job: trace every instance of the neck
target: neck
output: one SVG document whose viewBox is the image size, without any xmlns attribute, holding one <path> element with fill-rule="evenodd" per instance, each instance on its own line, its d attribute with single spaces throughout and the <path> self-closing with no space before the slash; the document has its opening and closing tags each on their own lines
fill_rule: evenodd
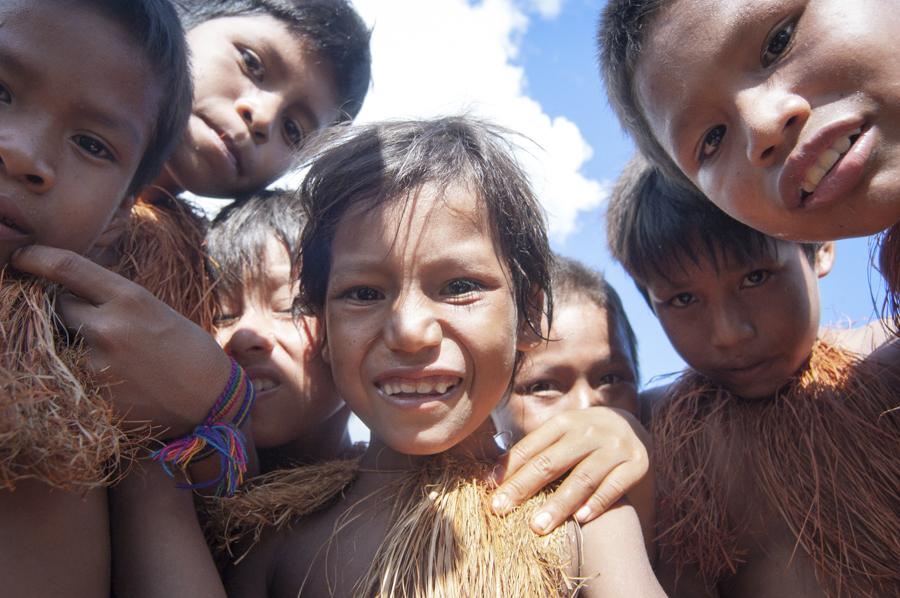
<svg viewBox="0 0 900 598">
<path fill-rule="evenodd" d="M 314 463 L 338 459 L 347 454 L 352 447 L 349 431 L 347 426 L 350 414 L 349 408 L 345 405 L 310 432 L 286 444 L 274 447 L 259 449 L 259 455 L 262 469 L 266 471 L 279 468 L 292 463 Z"/>
</svg>

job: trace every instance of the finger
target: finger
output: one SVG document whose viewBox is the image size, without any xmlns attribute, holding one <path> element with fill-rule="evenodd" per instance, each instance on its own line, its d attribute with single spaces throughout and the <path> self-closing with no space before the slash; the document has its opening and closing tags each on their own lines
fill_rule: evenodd
<svg viewBox="0 0 900 598">
<path fill-rule="evenodd" d="M 503 482 L 544 451 L 557 442 L 570 430 L 571 426 L 564 424 L 560 415 L 552 418 L 527 435 L 515 444 L 501 461 L 500 466 L 494 470 L 494 479 L 498 484 Z"/>
<path fill-rule="evenodd" d="M 530 520 L 530 526 L 537 534 L 547 534 L 576 513 L 586 515 L 590 509 L 601 508 L 593 500 L 599 493 L 602 500 L 607 500 L 609 495 L 618 496 L 610 503 L 603 502 L 603 511 L 624 493 L 619 478 L 610 479 L 611 472 L 618 470 L 623 463 L 612 461 L 597 452 L 583 461 L 567 476 L 560 486 L 535 513 Z"/>
<path fill-rule="evenodd" d="M 548 484 L 557 479 L 589 455 L 597 447 L 593 445 L 580 446 L 577 442 L 566 441 L 563 439 L 533 456 L 513 474 L 507 474 L 503 482 L 495 492 L 492 503 L 495 512 L 502 514 L 539 492 Z M 522 458 L 514 456 L 516 446 L 511 452 L 510 458 Z"/>
<path fill-rule="evenodd" d="M 14 253 L 11 259 L 12 265 L 18 270 L 29 273 L 60 285 L 72 293 L 95 305 L 100 305 L 116 295 L 120 286 L 125 279 L 79 255 L 71 251 L 44 246 L 32 245 L 20 249 Z"/>
</svg>

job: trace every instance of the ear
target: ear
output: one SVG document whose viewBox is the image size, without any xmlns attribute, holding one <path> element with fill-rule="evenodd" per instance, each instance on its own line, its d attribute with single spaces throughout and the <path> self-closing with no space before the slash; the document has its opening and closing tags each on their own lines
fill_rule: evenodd
<svg viewBox="0 0 900 598">
<path fill-rule="evenodd" d="M 527 352 L 539 346 L 544 340 L 549 334 L 546 317 L 544 312 L 545 298 L 544 293 L 538 289 L 533 289 L 530 303 L 530 312 L 527 319 L 523 317 L 517 332 L 516 349 L 521 352 Z M 528 322 L 540 322 L 540 335 Z"/>
<path fill-rule="evenodd" d="M 816 253 L 815 266 L 815 270 L 818 277 L 822 278 L 827 275 L 831 271 L 834 264 L 836 249 L 835 243 L 830 241 L 822 244 Z"/>
</svg>

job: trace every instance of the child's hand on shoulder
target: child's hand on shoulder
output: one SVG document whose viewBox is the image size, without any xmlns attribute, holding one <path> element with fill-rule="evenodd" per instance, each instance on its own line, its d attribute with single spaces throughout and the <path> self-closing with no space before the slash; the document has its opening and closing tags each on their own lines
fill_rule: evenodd
<svg viewBox="0 0 900 598">
<path fill-rule="evenodd" d="M 108 387 L 113 405 L 128 420 L 146 422 L 169 428 L 165 435 L 178 436 L 188 432 L 201 421 L 230 376 L 230 360 L 211 336 L 138 285 L 70 251 L 42 246 L 29 246 L 18 251 L 10 261 L 15 268 L 59 284 L 69 292 L 59 296 L 56 308 L 67 329 L 79 332 L 90 349 L 90 367 Z"/>
<path fill-rule="evenodd" d="M 524 501 L 567 472 L 571 472 L 531 520 L 531 527 L 537 533 L 545 535 L 573 515 L 581 524 L 591 521 L 608 509 L 645 478 L 649 468 L 649 434 L 629 412 L 608 407 L 593 407 L 557 414 L 513 446 L 495 476 L 500 486 L 494 493 L 493 506 L 496 512 L 503 513 Z"/>
</svg>

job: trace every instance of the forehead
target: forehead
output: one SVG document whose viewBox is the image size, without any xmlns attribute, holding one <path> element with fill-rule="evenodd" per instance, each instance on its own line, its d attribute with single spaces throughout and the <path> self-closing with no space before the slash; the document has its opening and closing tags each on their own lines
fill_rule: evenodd
<svg viewBox="0 0 900 598">
<path fill-rule="evenodd" d="M 483 266 L 502 265 L 483 202 L 478 197 L 463 186 L 453 186 L 440 190 L 427 185 L 407 196 L 387 201 L 373 207 L 364 203 L 352 207 L 340 219 L 332 245 L 332 259 L 336 269 L 339 262 L 351 262 L 378 264 L 386 260 L 413 267 L 434 262 L 451 261 Z"/>
<path fill-rule="evenodd" d="M 131 137 L 135 143 L 145 143 L 154 124 L 161 94 L 159 81 L 154 76 L 144 51 L 131 40 L 126 30 L 113 20 L 76 2 L 29 2 L 9 0 L 0 4 L 0 66 L 23 77 L 29 86 L 27 100 L 54 109 L 56 117 L 71 117 L 94 122 L 99 125 Z"/>
</svg>

